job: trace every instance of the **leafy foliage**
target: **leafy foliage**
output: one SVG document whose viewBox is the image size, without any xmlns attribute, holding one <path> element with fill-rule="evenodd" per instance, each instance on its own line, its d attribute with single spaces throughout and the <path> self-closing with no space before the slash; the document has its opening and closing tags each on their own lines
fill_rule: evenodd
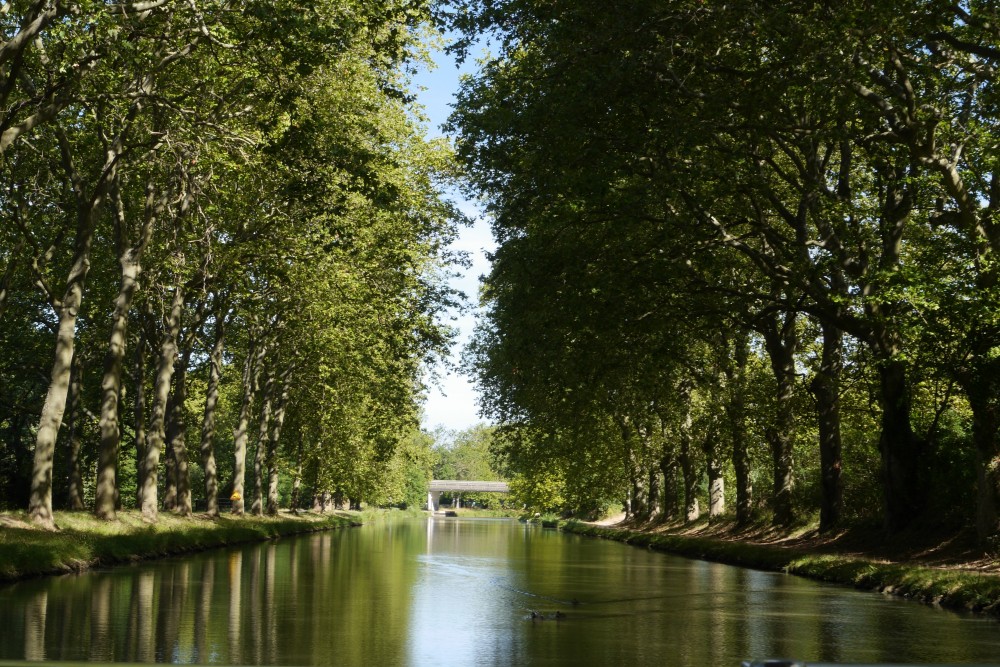
<svg viewBox="0 0 1000 667">
<path fill-rule="evenodd" d="M 453 335 L 440 316 L 457 298 L 444 283 L 455 259 L 448 248 L 462 217 L 442 192 L 456 172 L 448 143 L 424 138 L 406 74 L 433 37 L 429 2 L 332 0 L 310 3 L 171 1 L 149 3 L 12 3 L 1 13 L 0 85 L 5 111 L 0 121 L 1 168 L 8 186 L 0 196 L 5 224 L 0 231 L 0 471 L 3 505 L 30 505 L 34 519 L 51 523 L 51 503 L 63 504 L 67 478 L 80 477 L 85 499 L 105 518 L 143 492 L 144 480 L 156 479 L 165 506 L 184 515 L 203 502 L 213 507 L 236 491 L 274 502 L 279 495 L 304 507 L 312 497 L 413 501 L 416 482 L 401 461 L 427 456 L 413 441 L 423 365 L 444 354 Z M 55 424 L 60 441 L 44 439 L 39 424 Z M 71 442 L 78 443 L 79 455 L 67 463 Z"/>
<path fill-rule="evenodd" d="M 484 199 L 499 245 L 483 290 L 487 312 L 467 356 L 484 396 L 484 409 L 510 437 L 502 451 L 513 471 L 534 473 L 547 508 L 580 509 L 566 489 L 593 489 L 590 500 L 617 496 L 635 518 L 696 518 L 707 495 L 712 517 L 723 516 L 718 493 L 736 487 L 738 523 L 762 511 L 786 526 L 820 508 L 826 530 L 842 516 L 869 516 L 877 506 L 890 532 L 917 520 L 963 522 L 974 484 L 980 537 L 1000 530 L 996 465 L 1000 444 L 991 352 L 996 346 L 994 287 L 995 145 L 995 9 L 987 4 L 948 6 L 922 2 L 806 6 L 699 2 L 620 2 L 610 14 L 601 3 L 543 4 L 511 0 L 448 2 L 452 23 L 466 34 L 459 50 L 486 35 L 495 49 L 464 87 L 451 122 L 473 191 Z M 619 471 L 616 480 L 596 485 L 588 472 L 594 465 Z"/>
</svg>

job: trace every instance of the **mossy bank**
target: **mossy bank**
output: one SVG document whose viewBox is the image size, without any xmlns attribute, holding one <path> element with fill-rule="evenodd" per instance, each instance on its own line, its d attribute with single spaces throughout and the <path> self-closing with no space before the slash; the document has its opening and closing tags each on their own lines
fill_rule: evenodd
<svg viewBox="0 0 1000 667">
<path fill-rule="evenodd" d="M 711 538 L 647 532 L 618 527 L 605 527 L 570 521 L 560 523 L 560 528 L 566 532 L 614 540 L 678 555 L 757 569 L 785 572 L 818 580 L 896 595 L 950 608 L 1000 615 L 1000 575 L 953 568 L 928 567 L 917 564 L 884 562 L 874 559 L 838 554 L 815 553 L 807 550 Z"/>
<path fill-rule="evenodd" d="M 310 532 L 360 525 L 356 516 L 345 514 L 282 514 L 277 517 L 235 517 L 227 514 L 214 519 L 202 514 L 184 518 L 163 513 L 156 524 L 145 524 L 137 512 L 121 512 L 117 521 L 105 522 L 85 513 L 57 512 L 55 519 L 59 530 L 55 532 L 40 530 L 27 523 L 23 514 L 13 513 L 0 514 L 0 581 L 11 581 L 24 578 L 78 571 L 88 568 L 162 557 Z"/>
</svg>

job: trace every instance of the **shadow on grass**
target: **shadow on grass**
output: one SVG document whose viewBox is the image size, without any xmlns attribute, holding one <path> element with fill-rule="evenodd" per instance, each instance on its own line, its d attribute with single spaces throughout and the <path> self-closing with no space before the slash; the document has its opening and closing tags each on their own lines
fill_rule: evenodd
<svg viewBox="0 0 1000 667">
<path fill-rule="evenodd" d="M 1000 576 L 992 573 L 934 567 L 919 564 L 882 562 L 877 559 L 851 555 L 815 552 L 807 548 L 747 543 L 732 539 L 656 533 L 613 527 L 603 527 L 575 522 L 566 522 L 560 525 L 563 530 L 577 534 L 614 540 L 687 557 L 771 571 L 782 571 L 809 578 L 897 595 L 949 608 L 1000 614 Z"/>
</svg>

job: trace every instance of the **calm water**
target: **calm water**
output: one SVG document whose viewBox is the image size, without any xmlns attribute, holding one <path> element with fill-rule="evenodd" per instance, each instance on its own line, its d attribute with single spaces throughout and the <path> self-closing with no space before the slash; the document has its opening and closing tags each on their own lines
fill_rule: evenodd
<svg viewBox="0 0 1000 667">
<path fill-rule="evenodd" d="M 1000 662 L 1000 621 L 938 610 L 914 603 L 773 574 L 675 558 L 611 542 L 577 537 L 511 521 L 438 519 L 368 526 L 99 572 L 21 583 L 0 589 L 0 660 L 64 660 L 299 665 L 738 665 L 743 658 L 789 657 L 823 662 Z M 533 610 L 549 617 L 532 620 Z"/>
</svg>

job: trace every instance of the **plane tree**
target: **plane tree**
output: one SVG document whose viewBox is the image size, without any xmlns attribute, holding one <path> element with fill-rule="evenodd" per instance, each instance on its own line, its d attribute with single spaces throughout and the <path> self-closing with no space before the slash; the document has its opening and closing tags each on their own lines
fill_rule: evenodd
<svg viewBox="0 0 1000 667">
<path fill-rule="evenodd" d="M 876 84 L 895 94 L 909 94 L 890 42 L 921 44 L 912 31 L 937 31 L 926 21 L 910 21 L 927 6 L 836 9 L 737 4 L 670 3 L 653 8 L 628 4 L 610 14 L 588 3 L 539 7 L 515 1 L 459 4 L 458 25 L 493 36 L 501 50 L 466 87 L 454 120 L 476 190 L 484 192 L 500 248 L 487 287 L 490 326 L 525 339 L 519 349 L 510 337 L 481 355 L 488 401 L 514 419 L 519 408 L 540 415 L 567 401 L 559 392 L 587 387 L 596 404 L 615 410 L 588 375 L 608 366 L 625 349 L 647 363 L 625 362 L 633 372 L 651 363 L 672 363 L 665 349 L 636 346 L 626 308 L 659 327 L 667 340 L 703 337 L 695 326 L 678 326 L 692 308 L 671 308 L 681 294 L 725 301 L 711 322 L 737 321 L 760 334 L 777 379 L 776 420 L 771 425 L 775 521 L 791 522 L 792 387 L 796 384 L 797 317 L 806 313 L 820 324 L 826 349 L 812 385 L 821 417 L 819 442 L 827 498 L 824 529 L 836 521 L 839 354 L 846 334 L 867 346 L 878 378 L 884 523 L 891 532 L 902 528 L 925 508 L 928 442 L 913 426 L 914 359 L 930 347 L 918 324 L 932 305 L 926 287 L 937 269 L 917 262 L 936 235 L 927 231 L 933 190 L 918 156 L 886 132 L 886 107 L 869 94 Z M 542 355 L 545 362 L 526 364 L 533 376 L 543 370 L 538 395 L 520 397 L 533 383 L 496 383 L 503 370 Z M 723 281 L 719 266 L 747 267 L 735 284 Z M 595 276 L 565 268 L 590 263 Z M 591 342 L 583 354 L 574 333 Z M 657 319 L 647 314 L 671 312 L 673 318 Z"/>
<path fill-rule="evenodd" d="M 66 402 L 76 406 L 67 417 L 99 415 L 100 458 L 95 497 L 97 515 L 112 520 L 123 499 L 122 432 L 131 430 L 137 464 L 135 484 L 146 518 L 155 520 L 160 498 L 160 471 L 166 462 L 166 507 L 190 513 L 188 433 L 192 378 L 205 388 L 200 448 L 210 512 L 220 485 L 213 472 L 215 439 L 230 425 L 216 422 L 217 397 L 242 394 L 241 405 L 223 416 L 235 422 L 233 489 L 243 494 L 243 460 L 251 434 L 256 432 L 263 470 L 257 488 L 273 512 L 285 422 L 296 425 L 292 433 L 314 435 L 288 419 L 297 401 L 332 399 L 313 390 L 337 386 L 342 418 L 320 421 L 322 439 L 304 446 L 315 459 L 340 425 L 357 450 L 366 493 L 378 488 L 378 470 L 413 423 L 422 364 L 443 353 L 450 335 L 439 319 L 455 298 L 442 282 L 454 258 L 446 250 L 460 216 L 443 198 L 440 183 L 453 175 L 447 145 L 422 140 L 401 67 L 424 49 L 420 25 L 430 17 L 425 2 L 358 3 L 345 0 L 318 3 L 248 2 L 237 11 L 227 2 L 64 5 L 26 2 L 3 13 L 11 41 L 1 46 L 0 67 L 11 105 L 3 119 L 4 169 L 13 177 L 0 205 L 15 225 L 2 227 L 0 314 L 5 350 L 19 343 L 7 327 L 38 320 L 26 330 L 32 340 L 61 330 L 46 408 L 34 386 L 3 423 L 17 441 L 29 430 L 21 416 L 37 400 L 42 416 L 36 445 L 32 516 L 51 527 L 53 458 Z M 83 365 L 74 344 L 83 331 L 105 339 L 105 365 Z M 100 409 L 77 391 L 75 386 L 101 388 Z M 240 378 L 226 366 L 246 361 L 240 392 L 224 384 Z M 122 382 L 130 346 L 134 359 L 129 386 Z M 10 450 L 13 467 L 24 467 L 23 447 Z M 87 375 L 82 385 L 71 380 L 74 363 Z M 33 90 L 43 79 L 55 85 L 52 90 Z M 4 402 L 17 399 L 5 381 Z M 133 409 L 133 419 L 123 420 L 122 406 Z"/>
</svg>

